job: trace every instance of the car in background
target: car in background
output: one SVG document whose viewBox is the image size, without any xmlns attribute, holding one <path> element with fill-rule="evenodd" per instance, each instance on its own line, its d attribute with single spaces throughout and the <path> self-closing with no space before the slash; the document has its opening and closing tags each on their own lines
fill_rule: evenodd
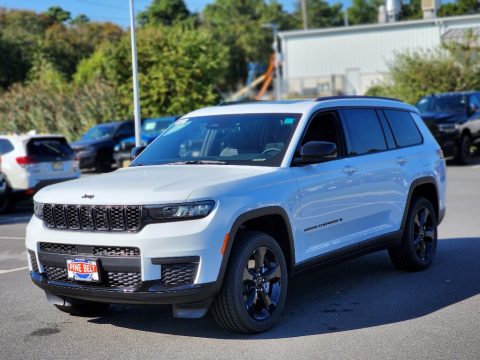
<svg viewBox="0 0 480 360">
<path fill-rule="evenodd" d="M 167 128 L 180 117 L 178 116 L 168 116 L 170 117 L 150 118 L 144 119 L 142 123 L 141 136 L 141 145 L 145 146 L 149 144 L 154 140 Z M 121 140 L 119 144 L 115 145 L 113 154 L 114 164 L 117 168 L 127 167 L 130 163 L 130 155 L 131 151 L 135 145 L 135 136 Z"/>
<path fill-rule="evenodd" d="M 113 150 L 115 146 L 125 139 L 134 136 L 134 125 L 133 121 L 119 121 L 100 124 L 89 129 L 78 141 L 71 143 L 71 145 L 78 157 L 80 162 L 80 169 L 85 170 L 93 170 L 97 172 L 103 172 L 110 171 L 113 161 Z"/>
<path fill-rule="evenodd" d="M 444 153 L 446 158 L 455 158 L 457 163 L 465 165 L 471 163 L 474 145 L 478 150 L 480 143 L 480 92 L 454 92 L 450 93 L 443 93 L 426 96 L 420 99 L 416 105 L 420 112 L 422 118 L 440 145 Z"/>
<path fill-rule="evenodd" d="M 17 202 L 30 198 L 39 190 L 48 185 L 80 177 L 78 162 L 74 152 L 63 135 L 31 135 L 0 135 L 0 147 L 1 169 L 0 192 L 0 213 L 4 213 L 13 210 Z"/>
</svg>

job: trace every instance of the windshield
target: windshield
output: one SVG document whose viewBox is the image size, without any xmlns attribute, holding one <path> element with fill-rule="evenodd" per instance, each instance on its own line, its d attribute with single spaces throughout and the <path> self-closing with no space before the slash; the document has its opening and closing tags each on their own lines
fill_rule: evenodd
<svg viewBox="0 0 480 360">
<path fill-rule="evenodd" d="M 152 136 L 158 134 L 159 134 L 169 127 L 176 119 L 175 117 L 165 117 L 167 118 L 152 119 L 148 119 L 144 120 L 142 128 L 142 132 L 147 135 Z"/>
<path fill-rule="evenodd" d="M 465 112 L 467 99 L 464 95 L 446 95 L 442 96 L 431 96 L 422 98 L 417 104 L 417 108 L 419 109 L 420 113 L 426 113 L 430 112 L 437 113 L 460 113 Z"/>
<path fill-rule="evenodd" d="M 86 132 L 82 137 L 82 139 L 87 140 L 104 140 L 112 138 L 116 129 L 117 128 L 111 125 L 99 125 L 94 127 L 93 127 Z"/>
<path fill-rule="evenodd" d="M 204 164 L 208 163 L 263 166 L 279 166 L 295 129 L 302 114 L 236 114 L 234 115 L 226 115 L 206 116 L 180 119 L 173 124 L 164 132 L 135 159 L 131 166 L 167 164 Z"/>
</svg>

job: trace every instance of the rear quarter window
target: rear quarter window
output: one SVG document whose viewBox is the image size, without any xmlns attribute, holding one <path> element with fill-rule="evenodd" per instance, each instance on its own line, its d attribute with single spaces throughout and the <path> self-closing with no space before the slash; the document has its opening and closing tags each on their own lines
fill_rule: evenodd
<svg viewBox="0 0 480 360">
<path fill-rule="evenodd" d="M 0 155 L 4 155 L 14 150 L 14 148 L 10 141 L 5 139 L 0 139 Z"/>
<path fill-rule="evenodd" d="M 423 140 L 422 136 L 413 119 L 409 112 L 405 111 L 397 110 L 383 110 L 395 138 L 398 147 L 402 147 L 416 145 L 421 144 Z"/>
</svg>

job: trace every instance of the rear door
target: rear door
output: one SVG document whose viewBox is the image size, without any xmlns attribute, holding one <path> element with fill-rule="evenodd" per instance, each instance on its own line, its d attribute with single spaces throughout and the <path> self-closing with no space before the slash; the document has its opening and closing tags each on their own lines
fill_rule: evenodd
<svg viewBox="0 0 480 360">
<path fill-rule="evenodd" d="M 401 211 L 400 206 L 405 192 L 406 182 L 405 162 L 412 161 L 411 159 L 403 159 L 396 150 L 396 145 L 387 123 L 382 113 L 373 108 L 356 108 L 341 110 L 342 120 L 347 132 L 347 143 L 348 155 L 354 162 L 363 180 L 363 205 L 361 211 L 362 221 L 361 232 L 356 240 L 363 241 L 398 230 L 401 219 Z"/>
<path fill-rule="evenodd" d="M 26 144 L 27 164 L 27 169 L 34 178 L 38 181 L 68 178 L 72 178 L 77 176 L 78 168 L 78 163 L 75 159 L 75 154 L 64 137 L 36 137 L 28 140 Z"/>
</svg>

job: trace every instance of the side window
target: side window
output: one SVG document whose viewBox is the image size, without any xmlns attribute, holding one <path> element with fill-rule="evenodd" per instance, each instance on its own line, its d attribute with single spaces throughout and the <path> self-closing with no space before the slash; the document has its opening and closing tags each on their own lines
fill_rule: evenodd
<svg viewBox="0 0 480 360">
<path fill-rule="evenodd" d="M 134 135 L 134 128 L 133 124 L 129 123 L 128 123 L 121 125 L 117 132 L 117 136 L 122 138 L 129 137 Z"/>
<path fill-rule="evenodd" d="M 348 155 L 361 155 L 386 150 L 387 148 L 384 134 L 375 110 L 371 109 L 350 109 L 341 111 L 346 125 L 346 129 L 349 136 L 350 144 L 349 143 Z"/>
<path fill-rule="evenodd" d="M 392 131 L 383 112 L 381 110 L 377 110 L 377 114 L 379 117 L 381 124 L 387 143 L 389 149 L 394 149 L 397 147 L 393 136 Z"/>
<path fill-rule="evenodd" d="M 302 146 L 306 143 L 312 141 L 320 141 L 331 142 L 336 144 L 339 155 L 340 156 L 344 155 L 342 149 L 342 141 L 340 135 L 338 118 L 336 112 L 328 112 L 326 113 L 321 113 L 315 116 L 309 125 L 307 130 L 302 140 L 301 144 Z"/>
<path fill-rule="evenodd" d="M 478 94 L 472 94 L 470 98 L 470 106 L 472 106 L 477 110 L 475 111 L 480 111 L 480 95 Z"/>
<path fill-rule="evenodd" d="M 409 112 L 405 111 L 395 110 L 384 110 L 384 113 L 386 116 L 391 128 L 397 144 L 400 147 L 408 146 L 417 145 L 422 143 L 423 139 L 412 117 Z"/>
<path fill-rule="evenodd" d="M 4 139 L 0 139 L 0 155 L 3 155 L 8 153 L 14 150 L 14 148 L 10 141 Z"/>
</svg>

